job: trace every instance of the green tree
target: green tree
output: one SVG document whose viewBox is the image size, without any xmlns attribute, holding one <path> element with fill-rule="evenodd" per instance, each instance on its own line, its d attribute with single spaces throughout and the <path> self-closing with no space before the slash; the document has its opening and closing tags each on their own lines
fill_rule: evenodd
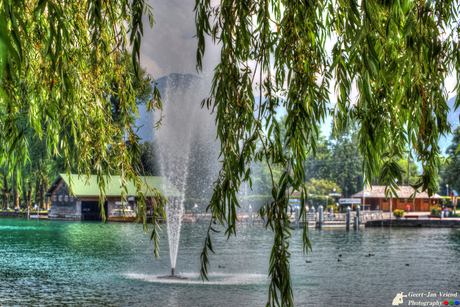
<svg viewBox="0 0 460 307">
<path fill-rule="evenodd" d="M 289 225 L 289 188 L 300 190 L 302 203 L 306 195 L 304 172 L 307 153 L 316 151 L 319 137 L 318 126 L 328 114 L 332 114 L 338 131 L 342 131 L 349 121 L 355 121 L 358 127 L 358 150 L 363 157 L 362 170 L 368 183 L 374 177 L 394 191 L 403 173 L 397 162 L 404 157 L 407 143 L 411 143 L 413 156 L 421 163 L 423 171 L 416 185 L 432 195 L 436 189 L 436 175 L 442 163 L 438 143 L 439 137 L 451 131 L 447 118 L 445 78 L 455 68 L 456 76 L 460 75 L 457 38 L 460 33 L 458 19 L 458 1 L 420 1 L 406 0 L 398 2 L 371 0 L 342 2 L 333 0 L 300 2 L 296 1 L 257 0 L 239 1 L 223 0 L 213 3 L 208 0 L 197 0 L 195 8 L 198 44 L 197 55 L 197 69 L 201 68 L 206 46 L 206 36 L 210 36 L 221 50 L 220 63 L 215 67 L 211 95 L 202 104 L 215 111 L 221 150 L 222 169 L 219 174 L 210 206 L 214 223 L 217 219 L 226 229 L 228 236 L 236 233 L 236 209 L 239 203 L 235 196 L 242 182 L 249 181 L 249 167 L 261 146 L 264 159 L 271 169 L 274 164 L 287 171 L 277 180 L 272 176 L 272 200 L 258 212 L 275 233 L 269 269 L 271 280 L 267 305 L 293 306 L 293 296 L 290 276 L 288 243 L 291 235 Z M 210 224 L 201 258 L 202 264 L 201 277 L 206 278 L 208 260 L 213 224 Z M 287 110 L 286 131 L 283 137 L 276 114 L 278 107 Z M 333 110 L 328 109 L 329 95 L 328 87 L 334 81 L 338 102 Z M 333 37 L 335 41 L 331 57 L 326 53 L 325 42 Z M 311 248 L 305 229 L 303 239 L 305 252 Z M 356 84 L 359 95 L 351 101 L 352 84 Z"/>
<path fill-rule="evenodd" d="M 415 163 L 414 161 L 410 160 L 409 163 L 409 183 L 407 179 L 408 178 L 407 173 L 408 166 L 408 162 L 407 158 L 402 158 L 397 162 L 398 164 L 404 171 L 401 182 L 397 182 L 401 185 L 416 185 L 419 179 L 419 171 L 418 167 Z"/>
<path fill-rule="evenodd" d="M 127 134 L 124 127 L 128 126 L 130 130 L 135 128 L 136 117 L 139 117 L 137 105 L 150 105 L 152 97 L 152 91 L 151 80 L 145 68 L 139 68 L 138 73 L 140 78 L 135 78 L 135 70 L 133 64 L 129 60 L 133 55 L 128 52 L 122 52 L 119 59 L 120 65 L 127 65 L 127 76 L 122 76 L 122 82 L 113 77 L 107 81 L 111 88 L 108 95 L 106 109 L 111 118 L 111 123 L 117 132 L 113 137 L 113 141 L 118 144 L 125 144 L 126 148 L 118 146 L 110 146 L 108 151 L 107 160 L 103 164 L 103 168 L 108 170 L 111 174 L 120 174 L 120 169 L 117 167 L 118 163 L 118 156 L 127 150 L 131 150 L 131 147 L 136 148 L 138 151 L 140 162 L 136 160 L 132 162 L 139 168 L 146 160 L 146 146 L 150 146 L 153 144 L 149 144 L 142 146 L 137 144 L 139 141 L 137 136 Z M 134 96 L 134 104 L 127 104 L 122 101 L 126 98 L 120 90 L 120 82 L 131 89 Z M 142 172 L 142 168 L 138 170 Z"/>
<path fill-rule="evenodd" d="M 342 193 L 342 190 L 335 182 L 323 179 L 319 179 L 319 180 L 313 178 L 308 182 L 306 184 L 307 190 L 309 194 L 326 196 L 327 195 L 333 193 Z M 335 192 L 332 191 L 335 189 Z"/>
<path fill-rule="evenodd" d="M 440 186 L 440 191 L 444 196 L 446 193 L 446 184 L 449 184 L 450 189 L 460 191 L 460 152 L 457 152 L 460 142 L 460 128 L 456 128 L 453 132 L 453 136 L 451 145 L 447 148 L 446 152 L 450 157 L 449 161 L 445 166 L 442 173 L 442 180 Z"/>
<path fill-rule="evenodd" d="M 2 193 L 2 209 L 5 210 L 7 209 L 9 205 L 10 195 L 12 190 L 8 174 L 8 168 L 4 166 L 2 166 L 2 183 L 0 188 Z"/>
<path fill-rule="evenodd" d="M 160 171 L 158 161 L 158 159 L 155 153 L 155 148 L 153 143 L 149 142 L 145 142 L 139 145 L 141 153 L 141 157 L 140 160 L 143 170 L 143 172 L 147 175 L 154 176 L 158 176 L 160 175 Z"/>
<path fill-rule="evenodd" d="M 254 163 L 251 169 L 252 171 L 252 183 L 253 187 L 257 187 L 256 192 L 260 195 L 271 195 L 272 189 L 271 174 L 276 179 L 280 178 L 282 172 L 279 168 L 275 168 L 270 171 L 268 165 L 262 161 L 257 163 Z"/>
<path fill-rule="evenodd" d="M 287 191 L 289 187 L 300 190 L 302 203 L 306 195 L 304 169 L 307 152 L 315 152 L 319 136 L 318 125 L 329 114 L 334 114 L 337 127 L 344 127 L 347 120 L 355 120 L 359 126 L 359 150 L 364 158 L 363 171 L 367 178 L 377 178 L 394 190 L 403 172 L 396 162 L 403 157 L 407 141 L 413 146 L 412 153 L 424 170 L 417 185 L 432 195 L 436 189 L 437 172 L 442 162 L 438 141 L 440 136 L 451 132 L 447 117 L 445 78 L 452 70 L 460 81 L 458 49 L 458 1 L 452 0 L 383 2 L 374 0 L 340 2 L 333 0 L 301 2 L 269 0 L 219 1 L 214 8 L 209 0 L 197 0 L 195 6 L 198 45 L 197 64 L 201 69 L 207 34 L 221 49 L 220 62 L 214 71 L 211 95 L 203 104 L 215 110 L 222 165 L 211 202 L 212 220 L 226 226 L 228 236 L 236 233 L 237 192 L 242 182 L 249 181 L 250 166 L 254 159 L 267 162 L 270 173 L 273 200 L 260 210 L 260 214 L 275 232 L 269 270 L 271 280 L 268 305 L 293 306 L 293 300 L 289 264 L 290 255 L 288 247 L 290 235 Z M 2 162 L 27 158 L 27 146 L 24 134 L 16 125 L 22 111 L 39 138 L 45 139 L 49 154 L 62 153 L 68 171 L 71 165 L 80 173 L 97 173 L 102 202 L 105 197 L 104 174 L 111 171 L 104 167 L 109 157 L 108 148 L 117 153 L 115 165 L 126 179 L 123 184 L 134 181 L 140 190 L 139 165 L 140 151 L 136 134 L 125 115 L 122 129 L 129 142 L 116 142 L 121 129 L 113 125 L 106 109 L 106 98 L 111 89 L 106 81 L 116 78 L 119 82 L 118 94 L 124 110 L 130 106 L 136 111 L 135 92 L 123 78 L 138 78 L 141 37 L 143 32 L 142 15 L 147 11 L 152 25 L 152 14 L 144 0 L 58 2 L 53 0 L 11 0 L 0 4 L 1 82 L 0 131 Z M 210 225 L 202 255 L 202 277 L 206 278 L 212 223 Z M 130 75 L 120 56 L 130 45 L 133 49 L 132 59 L 135 75 Z M 278 106 L 287 110 L 286 133 L 282 139 L 276 113 Z M 330 82 L 335 82 L 338 103 L 334 110 L 328 110 Z M 336 39 L 331 58 L 326 51 L 325 42 L 332 36 Z M 156 90 L 147 108 L 161 107 Z M 351 84 L 356 84 L 359 95 L 355 102 L 350 99 Z M 154 226 L 155 255 L 158 256 L 158 231 Z M 305 252 L 311 248 L 305 229 L 303 239 Z M 275 166 L 285 171 L 276 181 L 273 172 Z M 139 208 L 145 209 L 144 196 L 139 192 Z M 7 163 L 8 173 L 13 175 L 15 163 Z"/>
<path fill-rule="evenodd" d="M 340 186 L 344 192 L 345 197 L 349 197 L 362 189 L 363 185 L 363 171 L 362 167 L 363 163 L 363 158 L 359 151 L 359 144 L 358 135 L 359 129 L 356 122 L 349 122 L 342 130 L 338 132 L 333 129 L 330 137 L 332 150 L 331 165 L 331 174 L 330 178 Z"/>
<path fill-rule="evenodd" d="M 127 61 L 127 59 L 131 58 L 132 54 L 128 53 L 124 53 L 120 59 L 120 62 L 128 66 L 127 73 L 130 78 L 123 76 L 123 84 L 130 82 L 129 86 L 135 95 L 135 104 L 126 106 L 123 102 L 123 95 L 119 95 L 120 91 L 120 83 L 115 77 L 108 81 L 111 86 L 110 96 L 108 98 L 111 106 L 106 109 L 109 109 L 113 125 L 122 131 L 126 121 L 129 125 L 134 126 L 136 118 L 138 116 L 136 107 L 141 104 L 146 105 L 150 102 L 152 91 L 151 84 L 146 69 L 140 67 L 138 72 L 141 79 L 133 78 L 134 74 L 134 68 L 131 62 Z M 120 138 L 124 137 L 123 133 Z"/>
<path fill-rule="evenodd" d="M 141 181 L 139 165 L 140 153 L 136 131 L 130 123 L 129 109 L 137 112 L 136 89 L 132 86 L 134 78 L 141 81 L 141 70 L 139 66 L 141 39 L 143 32 L 143 15 L 148 14 L 150 26 L 153 26 L 153 15 L 145 0 L 121 0 L 106 2 L 90 0 L 61 2 L 52 0 L 14 0 L 0 2 L 0 72 L 1 76 L 0 133 L 0 161 L 7 161 L 8 173 L 13 174 L 16 160 L 27 161 L 29 150 L 25 134 L 17 124 L 21 117 L 25 117 L 36 136 L 46 144 L 46 154 L 50 156 L 62 156 L 67 173 L 73 168 L 80 174 L 97 174 L 101 205 L 105 198 L 105 174 L 118 172 L 126 179 L 121 183 L 124 187 L 131 181 L 138 187 L 139 209 L 145 210 L 145 200 L 141 190 Z M 119 96 L 122 115 L 117 124 L 112 121 L 109 96 Z M 147 104 L 147 111 L 162 107 L 158 91 L 155 87 L 152 92 L 152 98 Z M 157 191 L 151 190 L 158 200 L 154 205 L 160 212 L 164 199 Z M 153 226 L 156 250 L 154 255 L 158 256 L 158 225 Z M 132 49 L 131 57 L 127 58 L 128 48 Z M 108 80 L 112 80 L 118 85 L 114 88 Z M 126 189 L 122 189 L 122 196 L 126 199 Z M 121 134 L 128 142 L 118 140 Z M 36 181 L 41 187 L 46 184 Z M 40 169 L 46 168 L 40 164 Z M 131 64 L 133 73 L 129 68 Z"/>
<path fill-rule="evenodd" d="M 330 142 L 324 136 L 320 136 L 318 139 L 316 148 L 315 152 L 309 152 L 306 159 L 305 164 L 305 177 L 306 181 L 313 178 L 320 179 L 330 179 L 331 177 L 332 168 L 335 163 L 332 158 L 331 153 Z"/>
</svg>

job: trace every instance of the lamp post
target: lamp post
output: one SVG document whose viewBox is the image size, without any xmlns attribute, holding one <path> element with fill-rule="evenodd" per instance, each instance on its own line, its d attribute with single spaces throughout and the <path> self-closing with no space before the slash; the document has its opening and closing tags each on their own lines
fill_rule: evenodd
<svg viewBox="0 0 460 307">
<path fill-rule="evenodd" d="M 446 190 L 447 194 L 445 195 L 449 196 L 449 186 L 450 185 L 446 184 L 446 188 L 447 192 Z M 445 208 L 447 211 L 447 204 Z"/>
<path fill-rule="evenodd" d="M 390 194 L 391 192 L 390 199 L 390 224 L 391 226 L 392 218 L 392 203 L 393 195 L 391 191 Z M 399 179 L 395 179 L 396 185 L 398 181 L 398 180 Z"/>
<path fill-rule="evenodd" d="M 366 197 L 366 196 L 370 196 L 371 194 L 370 186 L 366 184 L 365 183 L 366 179 L 364 175 L 363 182 L 363 188 L 364 186 L 363 195 L 363 201 L 362 206 L 363 210 L 365 209 Z"/>
<path fill-rule="evenodd" d="M 363 211 L 365 208 L 365 202 L 366 196 L 366 192 L 368 189 L 367 190 L 367 185 L 364 186 L 363 197 Z"/>
<path fill-rule="evenodd" d="M 327 209 L 328 203 L 328 195 L 326 195 L 326 205 L 325 209 Z M 332 189 L 334 193 L 336 192 L 336 188 L 335 187 Z"/>
</svg>

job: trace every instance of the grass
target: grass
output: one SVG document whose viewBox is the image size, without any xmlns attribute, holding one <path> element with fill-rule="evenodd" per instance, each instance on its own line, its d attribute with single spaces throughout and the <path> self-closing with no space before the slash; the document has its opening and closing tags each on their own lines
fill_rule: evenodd
<svg viewBox="0 0 460 307">
<path fill-rule="evenodd" d="M 22 209 L 18 211 L 12 210 L 13 209 L 7 210 L 5 210 L 1 209 L 0 212 L 3 213 L 27 213 L 27 210 Z M 45 210 L 41 210 L 40 209 L 39 214 L 46 214 L 49 212 Z M 30 210 L 30 213 L 37 214 L 37 211 L 33 210 Z"/>
</svg>

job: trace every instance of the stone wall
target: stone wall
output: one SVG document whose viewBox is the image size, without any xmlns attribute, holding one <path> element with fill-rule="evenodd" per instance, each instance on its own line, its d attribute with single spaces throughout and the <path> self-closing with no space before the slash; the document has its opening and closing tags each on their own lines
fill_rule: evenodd
<svg viewBox="0 0 460 307">
<path fill-rule="evenodd" d="M 408 219 L 403 218 L 399 219 L 391 219 L 391 227 L 435 227 L 456 228 L 460 228 L 460 220 L 447 218 L 443 219 Z M 381 220 L 367 221 L 365 225 L 368 227 L 390 227 L 390 220 L 388 219 L 386 220 Z"/>
<path fill-rule="evenodd" d="M 71 195 L 70 196 L 69 188 L 65 182 L 62 180 L 58 183 L 58 187 L 52 195 L 51 198 L 51 203 L 50 212 L 48 218 L 51 219 L 64 219 L 81 220 L 81 202 Z"/>
<path fill-rule="evenodd" d="M 26 212 L 28 211 L 23 212 L 25 211 L 17 212 L 14 211 L 10 212 L 0 212 L 0 216 L 14 217 L 18 217 L 27 218 L 28 213 Z M 49 214 L 47 213 L 41 213 L 38 215 L 42 216 L 46 216 Z M 29 213 L 31 214 L 29 215 L 36 215 L 38 214 L 34 211 Z"/>
<path fill-rule="evenodd" d="M 123 209 L 122 203 L 121 201 L 109 200 L 108 199 L 107 213 L 107 217 L 109 217 L 114 216 L 114 211 L 119 211 Z M 133 200 L 129 200 L 131 201 L 125 202 L 124 206 L 125 210 L 133 210 L 135 207 L 135 203 Z M 115 215 L 115 216 L 119 216 L 120 215 Z"/>
</svg>

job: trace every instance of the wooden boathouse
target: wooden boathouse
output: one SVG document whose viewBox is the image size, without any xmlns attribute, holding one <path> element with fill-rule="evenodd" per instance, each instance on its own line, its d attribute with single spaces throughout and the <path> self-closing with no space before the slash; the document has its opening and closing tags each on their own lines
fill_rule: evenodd
<svg viewBox="0 0 460 307">
<path fill-rule="evenodd" d="M 410 211 L 430 211 L 430 206 L 439 205 L 440 199 L 442 199 L 441 195 L 436 194 L 430 197 L 429 197 L 427 192 L 418 192 L 415 196 L 415 200 L 412 198 L 415 190 L 409 186 L 399 186 L 399 190 L 397 192 L 398 197 L 393 195 L 392 202 L 392 210 L 400 209 L 406 211 L 406 206 L 410 204 Z M 390 212 L 390 198 L 386 198 L 385 193 L 385 186 L 373 186 L 368 192 L 369 195 L 364 197 L 364 190 L 352 195 L 352 198 L 360 198 L 362 204 L 363 197 L 365 200 L 365 208 L 369 208 L 371 210 L 381 210 L 385 212 Z"/>
<path fill-rule="evenodd" d="M 98 221 L 102 220 L 101 211 L 99 204 L 99 188 L 96 176 L 87 177 L 85 176 L 60 174 L 45 195 L 51 198 L 51 205 L 48 219 L 57 219 L 91 221 Z M 106 214 L 106 218 L 109 218 L 122 208 L 121 196 L 122 192 L 120 176 L 111 176 L 106 185 L 106 200 L 104 203 L 104 210 Z M 158 176 L 143 176 L 143 185 L 155 189 L 167 198 L 181 197 L 182 195 L 176 188 L 167 178 Z M 125 202 L 125 209 L 130 210 L 134 210 L 137 202 L 137 189 L 133 182 L 128 182 L 127 189 L 128 203 Z M 151 206 L 152 200 L 149 192 L 144 187 L 146 193 L 147 211 Z M 70 187 L 72 187 L 72 194 Z"/>
</svg>

